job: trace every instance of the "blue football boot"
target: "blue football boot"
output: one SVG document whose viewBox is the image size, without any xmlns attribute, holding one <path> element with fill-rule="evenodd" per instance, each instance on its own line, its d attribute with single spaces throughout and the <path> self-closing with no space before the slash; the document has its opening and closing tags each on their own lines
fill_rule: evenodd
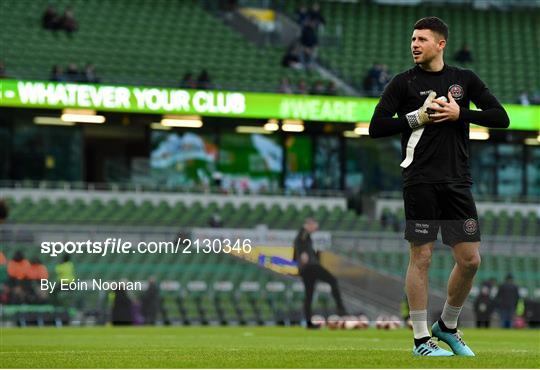
<svg viewBox="0 0 540 370">
<path fill-rule="evenodd" d="M 435 322 L 432 327 L 432 335 L 448 345 L 449 345 L 455 355 L 462 356 L 475 356 L 474 352 L 468 347 L 462 339 L 459 331 L 455 333 L 451 333 L 443 331 L 440 326 L 438 322 Z"/>
<path fill-rule="evenodd" d="M 418 356 L 427 356 L 442 357 L 446 357 L 453 356 L 453 353 L 448 351 L 441 348 L 431 339 L 426 342 L 419 345 L 413 348 L 413 355 Z"/>
</svg>

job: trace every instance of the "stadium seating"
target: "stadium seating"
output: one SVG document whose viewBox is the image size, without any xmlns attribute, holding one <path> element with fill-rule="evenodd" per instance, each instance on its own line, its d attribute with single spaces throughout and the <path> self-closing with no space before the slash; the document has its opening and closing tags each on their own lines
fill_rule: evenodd
<svg viewBox="0 0 540 370">
<path fill-rule="evenodd" d="M 402 230 L 404 223 L 403 209 L 394 213 L 388 209 L 384 209 L 382 220 L 373 220 L 364 215 L 358 215 L 353 211 L 336 207 L 332 209 L 322 206 L 315 209 L 307 205 L 300 209 L 291 205 L 284 210 L 276 205 L 268 208 L 264 205 L 243 203 L 238 208 L 229 203 L 220 208 L 215 202 L 205 206 L 197 202 L 189 206 L 180 201 L 171 207 L 165 200 L 156 205 L 147 200 L 138 205 L 131 200 L 121 204 L 115 200 L 104 202 L 100 200 L 93 200 L 88 203 L 79 198 L 71 202 L 64 199 L 53 202 L 47 198 L 34 201 L 28 197 L 18 201 L 7 199 L 11 209 L 10 222 L 17 223 L 49 224 L 140 225 L 164 225 L 168 226 L 179 225 L 186 227 L 206 227 L 211 216 L 219 214 L 224 227 L 237 228 L 252 228 L 259 224 L 264 224 L 273 229 L 298 229 L 305 217 L 312 216 L 319 220 L 322 230 L 345 231 L 364 231 L 373 232 Z M 526 214 L 518 211 L 510 215 L 505 210 L 496 215 L 490 210 L 481 215 L 482 234 L 489 235 L 527 236 L 531 237 L 540 236 L 540 217 L 532 211 Z"/>
<path fill-rule="evenodd" d="M 453 58 L 455 53 L 466 41 L 473 55 L 473 63 L 467 66 L 475 71 L 487 84 L 502 101 L 515 102 L 521 91 L 538 89 L 540 85 L 540 50 L 538 43 L 540 12 L 538 8 L 506 11 L 496 10 L 476 10 L 468 6 L 437 5 L 433 2 L 416 6 L 379 5 L 369 1 L 347 2 L 330 1 L 321 3 L 321 11 L 327 22 L 324 33 L 333 35 L 339 27 L 342 31 L 342 41 L 337 45 L 326 45 L 319 50 L 319 55 L 322 61 L 357 86 L 362 86 L 363 78 L 374 62 L 387 64 L 391 72 L 396 73 L 409 68 L 412 63 L 409 46 L 412 26 L 416 20 L 426 16 L 437 15 L 446 21 L 450 28 L 450 36 L 446 51 L 447 63 L 457 65 Z M 286 12 L 292 17 L 297 6 L 305 1 L 295 0 L 285 2 Z"/>
<path fill-rule="evenodd" d="M 82 66 L 87 63 L 94 63 L 102 82 L 138 84 L 165 86 L 178 86 L 185 72 L 190 71 L 196 76 L 202 68 L 207 69 L 215 87 L 226 89 L 276 91 L 281 77 L 286 76 L 295 82 L 302 78 L 311 83 L 320 77 L 318 75 L 283 69 L 280 63 L 283 52 L 282 48 L 258 48 L 201 7 L 200 2 L 159 0 L 154 1 L 130 0 L 107 1 L 61 0 L 53 3 L 60 13 L 67 6 L 72 6 L 80 28 L 71 39 L 61 32 L 55 33 L 41 29 L 40 18 L 50 1 L 8 0 L 2 2 L 0 17 L 3 31 L 0 37 L 2 48 L 1 58 L 5 62 L 8 77 L 47 80 L 53 65 L 65 66 L 72 62 Z"/>
<path fill-rule="evenodd" d="M 262 325 L 270 322 L 281 324 L 299 323 L 302 318 L 301 312 L 303 292 L 303 286 L 297 279 L 276 273 L 257 265 L 226 254 L 194 254 L 188 255 L 175 255 L 175 258 L 158 254 L 139 254 L 129 255 L 129 261 L 125 255 L 108 255 L 104 257 L 90 254 L 79 254 L 73 256 L 77 280 L 87 281 L 97 277 L 105 281 L 126 279 L 130 281 L 145 281 L 152 276 L 166 285 L 162 287 L 164 304 L 170 320 L 187 325 L 198 324 L 245 324 Z M 12 244 L 3 250 L 9 256 L 16 250 L 23 251 L 27 259 L 38 255 L 47 267 L 53 280 L 58 258 L 42 255 L 33 244 Z M 97 292 L 81 291 L 75 293 L 68 302 L 84 301 L 84 307 L 79 307 L 84 312 L 99 312 L 101 307 L 107 302 L 107 297 Z M 327 315 L 334 307 L 329 305 L 329 288 L 322 284 L 317 290 L 314 302 L 314 312 Z M 8 310 L 5 315 L 15 321 L 18 311 Z M 7 274 L 0 272 L 0 288 L 7 279 Z"/>
<path fill-rule="evenodd" d="M 505 276 L 510 272 L 518 285 L 527 289 L 530 296 L 535 296 L 540 285 L 540 255 L 528 255 L 505 254 L 499 253 L 495 254 L 485 253 L 482 257 L 481 266 L 476 278 L 477 283 L 493 278 L 500 282 L 504 280 Z M 364 251 L 351 249 L 343 252 L 351 261 L 356 261 L 386 273 L 400 277 L 404 277 L 407 269 L 409 254 L 407 250 L 399 251 Z M 454 265 L 454 261 L 451 253 L 445 253 L 435 250 L 430 270 L 430 283 L 435 287 L 444 290 L 447 284 L 448 276 Z"/>
</svg>

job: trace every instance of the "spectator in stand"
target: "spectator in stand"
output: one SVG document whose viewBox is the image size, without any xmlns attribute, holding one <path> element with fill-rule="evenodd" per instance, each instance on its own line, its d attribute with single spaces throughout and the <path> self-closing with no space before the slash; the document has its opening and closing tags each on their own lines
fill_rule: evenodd
<svg viewBox="0 0 540 370">
<path fill-rule="evenodd" d="M 65 76 L 65 80 L 69 82 L 80 82 L 82 79 L 81 73 L 79 71 L 78 66 L 74 63 L 70 63 L 64 76 Z"/>
<path fill-rule="evenodd" d="M 317 80 L 313 85 L 309 93 L 312 95 L 324 95 L 325 91 L 325 89 L 324 82 L 320 80 Z"/>
<path fill-rule="evenodd" d="M 58 282 L 62 280 L 70 281 L 75 279 L 75 270 L 73 262 L 70 261 L 70 254 L 64 254 L 63 258 L 61 263 L 55 266 L 56 280 Z"/>
<path fill-rule="evenodd" d="M 49 79 L 52 81 L 58 82 L 62 82 L 66 80 L 62 67 L 58 65 L 54 65 L 51 71 L 51 74 Z"/>
<path fill-rule="evenodd" d="M 180 83 L 180 87 L 182 88 L 191 89 L 196 89 L 197 87 L 197 83 L 193 77 L 193 74 L 190 72 L 186 72 L 183 77 Z"/>
<path fill-rule="evenodd" d="M 74 16 L 74 12 L 72 8 L 71 7 L 67 7 L 64 12 L 63 16 L 60 18 L 59 23 L 61 29 L 65 30 L 67 34 L 71 37 L 74 32 L 77 31 L 78 27 L 77 23 Z"/>
<path fill-rule="evenodd" d="M 489 328 L 491 323 L 491 318 L 493 310 L 493 301 L 490 295 L 490 288 L 485 285 L 481 287 L 480 293 L 475 300 L 474 305 L 474 309 L 476 317 L 476 326 L 479 328 Z"/>
<path fill-rule="evenodd" d="M 210 89 L 212 88 L 211 81 L 210 77 L 206 69 L 203 69 L 199 75 L 197 79 L 197 88 L 202 89 Z"/>
<path fill-rule="evenodd" d="M 0 198 L 0 224 L 2 224 L 7 218 L 9 213 L 9 209 L 6 203 L 3 199 Z"/>
<path fill-rule="evenodd" d="M 307 94 L 308 92 L 307 85 L 304 79 L 301 79 L 298 83 L 297 89 L 297 93 L 300 94 Z"/>
<path fill-rule="evenodd" d="M 522 106 L 527 106 L 531 104 L 529 96 L 527 91 L 521 91 L 523 92 L 519 95 L 518 100 L 519 104 L 524 105 Z"/>
<path fill-rule="evenodd" d="M 303 48 L 301 55 L 301 63 L 307 68 L 311 67 L 312 62 L 315 58 L 318 44 L 318 39 L 317 32 L 315 26 L 315 22 L 310 19 L 308 19 L 302 29 L 300 38 L 300 42 Z"/>
<path fill-rule="evenodd" d="M 520 297 L 518 287 L 514 284 L 512 275 L 508 274 L 503 284 L 499 286 L 497 295 L 495 299 L 496 304 L 499 314 L 501 321 L 501 327 L 508 329 L 512 327 L 512 323 L 518 302 Z"/>
<path fill-rule="evenodd" d="M 320 6 L 318 3 L 314 3 L 308 13 L 308 17 L 314 24 L 315 29 L 318 30 L 320 26 L 325 24 L 325 19 L 321 13 L 320 10 Z"/>
<path fill-rule="evenodd" d="M 5 64 L 3 61 L 0 61 L 0 79 L 5 78 L 7 78 Z"/>
<path fill-rule="evenodd" d="M 293 92 L 293 90 L 289 80 L 287 77 L 282 77 L 278 91 L 278 92 L 286 94 L 292 94 Z"/>
<path fill-rule="evenodd" d="M 309 18 L 309 12 L 307 8 L 304 4 L 301 4 L 297 9 L 295 12 L 297 24 L 301 27 L 303 27 L 305 23 Z"/>
<path fill-rule="evenodd" d="M 455 56 L 455 60 L 460 63 L 462 64 L 471 63 L 473 62 L 472 54 L 467 44 L 465 42 L 457 52 Z"/>
<path fill-rule="evenodd" d="M 325 91 L 325 95 L 328 95 L 333 96 L 337 95 L 337 88 L 334 82 L 335 81 L 329 80 L 326 87 Z"/>
<path fill-rule="evenodd" d="M 20 251 L 16 251 L 12 259 L 8 262 L 7 267 L 8 278 L 9 278 L 13 286 L 24 280 L 27 279 L 30 266 L 30 263 L 24 258 L 24 254 Z"/>
<path fill-rule="evenodd" d="M 389 71 L 388 66 L 384 64 L 383 64 L 381 65 L 380 66 L 380 73 L 377 87 L 379 96 L 383 91 L 384 91 L 384 89 L 391 79 L 391 75 Z"/>
<path fill-rule="evenodd" d="M 385 81 L 385 76 L 383 76 L 383 65 L 379 64 L 380 63 L 375 62 L 371 68 L 369 69 L 363 82 L 363 87 L 365 91 L 368 96 L 376 97 L 379 96 L 382 91 L 381 86 L 381 81 Z"/>
<path fill-rule="evenodd" d="M 298 69 L 298 70 L 303 68 L 303 65 L 301 63 L 301 57 L 302 49 L 300 45 L 296 42 L 295 42 L 288 47 L 286 52 L 282 59 L 281 63 L 283 67 L 288 68 Z"/>
<path fill-rule="evenodd" d="M 44 264 L 42 264 L 38 257 L 34 257 L 31 261 L 27 275 L 28 280 L 35 280 L 48 279 L 49 276 L 47 268 Z"/>
<path fill-rule="evenodd" d="M 101 81 L 100 80 L 96 73 L 95 69 L 95 65 L 91 63 L 87 63 L 84 70 L 84 74 L 81 79 L 81 82 L 94 83 L 98 83 Z"/>
<path fill-rule="evenodd" d="M 59 22 L 60 20 L 57 12 L 54 6 L 53 5 L 49 5 L 46 9 L 42 16 L 42 27 L 45 29 L 54 31 L 57 30 L 60 24 Z"/>
</svg>

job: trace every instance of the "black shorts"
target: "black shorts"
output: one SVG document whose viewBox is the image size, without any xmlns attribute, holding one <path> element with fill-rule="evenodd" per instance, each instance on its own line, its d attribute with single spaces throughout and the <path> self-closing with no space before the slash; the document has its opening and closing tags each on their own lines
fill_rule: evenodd
<svg viewBox="0 0 540 370">
<path fill-rule="evenodd" d="M 442 184 L 418 184 L 405 187 L 403 192 L 406 222 L 405 239 L 416 245 L 436 241 L 439 229 L 441 229 L 443 243 L 452 247 L 456 244 L 462 242 L 480 242 L 480 230 L 476 208 L 469 184 L 450 183 Z"/>
</svg>

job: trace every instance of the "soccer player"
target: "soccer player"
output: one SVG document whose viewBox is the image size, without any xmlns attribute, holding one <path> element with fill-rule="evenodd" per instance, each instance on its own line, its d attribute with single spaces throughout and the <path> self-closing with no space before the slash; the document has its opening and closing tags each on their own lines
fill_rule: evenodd
<svg viewBox="0 0 540 370">
<path fill-rule="evenodd" d="M 443 55 L 448 39 L 448 26 L 438 17 L 427 17 L 417 21 L 414 26 L 411 41 L 412 58 L 416 66 L 395 76 L 385 89 L 373 115 L 369 130 L 371 137 L 376 138 L 401 134 L 403 179 L 403 193 L 406 221 L 405 237 L 410 243 L 410 258 L 406 279 L 406 288 L 414 334 L 413 354 L 421 356 L 449 356 L 453 355 L 474 356 L 473 351 L 465 344 L 457 330 L 458 317 L 472 286 L 473 280 L 480 263 L 480 233 L 476 208 L 471 192 L 472 180 L 469 165 L 469 123 L 495 128 L 508 128 L 509 118 L 501 105 L 475 73 L 445 64 Z M 448 281 L 447 296 L 440 319 L 434 323 L 430 335 L 427 324 L 428 273 L 433 247 L 440 227 L 443 243 L 451 247 L 455 264 Z M 450 346 L 452 352 L 441 349 L 432 339 L 432 335 Z M 468 105 L 472 101 L 480 110 L 471 110 Z"/>
<path fill-rule="evenodd" d="M 317 329 L 319 326 L 311 322 L 312 313 L 311 308 L 316 281 L 321 280 L 327 283 L 331 286 L 331 291 L 337 307 L 338 314 L 343 316 L 346 312 L 341 297 L 341 296 L 336 278 L 320 264 L 318 256 L 313 248 L 311 234 L 319 229 L 317 221 L 312 218 L 307 218 L 302 228 L 297 235 L 294 241 L 294 251 L 293 260 L 297 262 L 300 276 L 301 276 L 305 287 L 304 306 L 304 313 L 308 329 Z"/>
</svg>

